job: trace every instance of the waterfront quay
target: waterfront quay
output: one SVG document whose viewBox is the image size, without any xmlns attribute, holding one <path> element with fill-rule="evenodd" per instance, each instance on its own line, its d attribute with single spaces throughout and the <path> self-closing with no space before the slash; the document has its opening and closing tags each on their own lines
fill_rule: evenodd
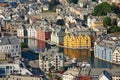
<svg viewBox="0 0 120 80">
<path fill-rule="evenodd" d="M 82 47 L 82 46 L 78 48 L 70 47 L 69 47 L 62 45 L 56 43 L 51 41 L 52 40 L 42 40 L 40 41 L 46 42 L 46 43 L 51 45 L 55 45 L 59 47 L 64 48 L 77 49 L 87 49 L 91 51 L 93 51 L 93 48 L 95 47 L 89 47 L 91 46 L 86 47 L 88 46 Z M 37 38 L 33 38 L 25 36 L 23 37 L 18 37 L 23 39 L 26 38 L 31 39 L 35 39 Z"/>
<path fill-rule="evenodd" d="M 27 44 L 28 44 L 29 48 L 29 50 L 31 50 L 38 53 L 39 52 L 40 54 L 41 50 L 43 52 L 48 49 L 51 49 L 53 47 L 59 50 L 60 51 L 62 51 L 66 57 L 66 59 L 71 60 L 75 58 L 76 58 L 76 61 L 81 62 L 87 62 L 91 64 L 91 67 L 98 68 L 119 68 L 119 65 L 113 64 L 99 59 L 94 57 L 94 52 L 89 50 L 90 49 L 76 49 L 61 47 L 55 45 L 51 45 L 46 42 L 39 40 L 35 39 L 23 38 L 19 38 L 21 42 L 23 42 Z"/>
</svg>

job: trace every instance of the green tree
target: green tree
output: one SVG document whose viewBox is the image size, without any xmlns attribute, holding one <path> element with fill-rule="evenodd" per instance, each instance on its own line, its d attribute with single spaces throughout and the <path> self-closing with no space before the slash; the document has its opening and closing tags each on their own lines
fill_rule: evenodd
<svg viewBox="0 0 120 80">
<path fill-rule="evenodd" d="M 59 4 L 61 3 L 57 0 L 51 0 L 49 3 L 49 8 L 51 11 L 55 11 L 55 7 Z"/>
<path fill-rule="evenodd" d="M 86 22 L 87 24 L 87 19 L 90 14 L 86 15 L 84 15 L 85 24 Z"/>
<path fill-rule="evenodd" d="M 59 0 L 52 0 L 48 3 L 52 6 L 58 6 L 56 5 L 60 4 Z"/>
<path fill-rule="evenodd" d="M 86 4 L 82 6 L 84 7 L 82 8 L 87 8 L 87 4 Z"/>
<path fill-rule="evenodd" d="M 26 43 L 22 42 L 21 43 L 21 48 L 28 48 L 28 45 Z"/>
<path fill-rule="evenodd" d="M 106 13 L 110 13 L 115 11 L 114 8 L 115 10 L 115 6 L 111 5 L 106 2 L 102 2 L 104 3 L 99 4 L 94 8 L 94 12 L 93 15 L 98 16 L 103 16 L 108 14 Z"/>
<path fill-rule="evenodd" d="M 111 18 L 107 17 L 106 16 L 103 20 L 104 27 L 108 28 L 106 27 L 111 26 Z"/>
<path fill-rule="evenodd" d="M 120 13 L 119 13 L 117 15 L 120 19 Z"/>
<path fill-rule="evenodd" d="M 116 19 L 111 19 L 111 25 L 113 26 L 117 26 L 117 24 Z"/>
<path fill-rule="evenodd" d="M 116 26 L 111 27 L 109 28 L 109 32 L 107 33 L 120 33 L 120 27 Z"/>
<path fill-rule="evenodd" d="M 73 2 L 73 3 L 77 4 L 78 2 L 78 0 L 72 0 Z"/>
<path fill-rule="evenodd" d="M 49 72 L 48 76 L 51 80 L 53 77 L 54 76 L 50 73 Z"/>
<path fill-rule="evenodd" d="M 55 66 L 51 66 L 49 70 L 50 72 L 54 72 L 55 70 Z"/>
</svg>

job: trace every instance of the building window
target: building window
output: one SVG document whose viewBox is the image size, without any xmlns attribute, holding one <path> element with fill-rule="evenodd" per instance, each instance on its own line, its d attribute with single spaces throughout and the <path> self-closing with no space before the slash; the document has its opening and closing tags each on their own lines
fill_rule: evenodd
<svg viewBox="0 0 120 80">
<path fill-rule="evenodd" d="M 43 70 L 46 71 L 46 69 Z"/>
<path fill-rule="evenodd" d="M 56 57 L 56 62 L 58 60 Z"/>
<path fill-rule="evenodd" d="M 16 48 L 18 48 L 18 45 L 16 45 Z"/>
<path fill-rule="evenodd" d="M 62 57 L 60 56 L 59 56 L 60 58 Z"/>
<path fill-rule="evenodd" d="M 51 56 L 52 58 L 52 53 Z"/>
</svg>

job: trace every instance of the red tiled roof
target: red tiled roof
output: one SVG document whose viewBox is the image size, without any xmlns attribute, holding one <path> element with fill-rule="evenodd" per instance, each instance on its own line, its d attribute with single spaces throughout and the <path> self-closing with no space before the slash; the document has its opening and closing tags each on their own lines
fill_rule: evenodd
<svg viewBox="0 0 120 80">
<path fill-rule="evenodd" d="M 90 80 L 90 77 L 88 76 L 82 76 L 81 75 L 80 80 Z"/>
<path fill-rule="evenodd" d="M 65 71 L 61 71 L 60 74 L 63 74 L 64 72 Z"/>
<path fill-rule="evenodd" d="M 10 6 L 8 4 L 4 3 L 0 3 L 0 6 L 5 7 Z"/>
<path fill-rule="evenodd" d="M 120 3 L 117 4 L 120 5 Z"/>
<path fill-rule="evenodd" d="M 120 3 L 119 4 L 118 2 L 117 7 L 120 7 Z"/>
</svg>

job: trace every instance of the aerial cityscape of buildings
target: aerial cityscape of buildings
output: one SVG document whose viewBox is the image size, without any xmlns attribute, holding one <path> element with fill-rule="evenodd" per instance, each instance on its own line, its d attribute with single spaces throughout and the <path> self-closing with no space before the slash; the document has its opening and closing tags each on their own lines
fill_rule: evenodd
<svg viewBox="0 0 120 80">
<path fill-rule="evenodd" d="M 0 80 L 120 80 L 120 0 L 0 0 Z"/>
</svg>

